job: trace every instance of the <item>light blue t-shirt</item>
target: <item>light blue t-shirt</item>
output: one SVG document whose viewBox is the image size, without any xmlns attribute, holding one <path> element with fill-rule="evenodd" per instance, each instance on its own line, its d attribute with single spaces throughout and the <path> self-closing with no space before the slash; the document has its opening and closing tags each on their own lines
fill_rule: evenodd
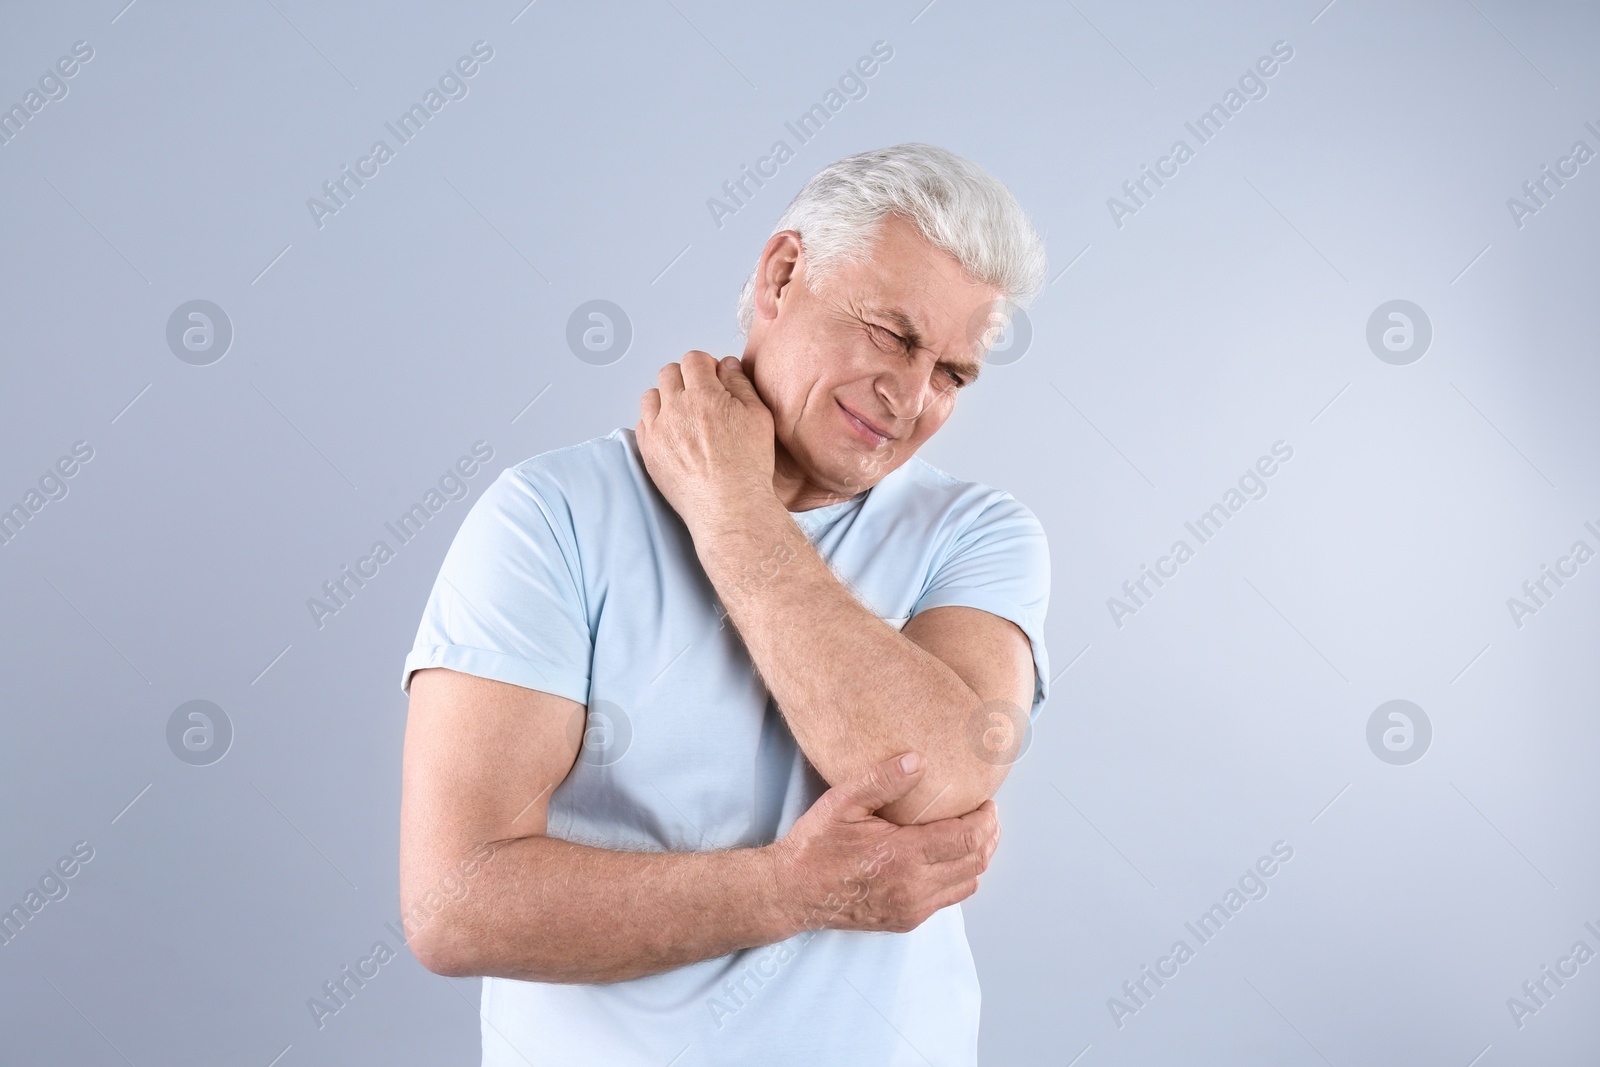
<svg viewBox="0 0 1600 1067">
<path fill-rule="evenodd" d="M 589 706 L 579 761 L 549 799 L 550 836 L 614 849 L 691 851 L 765 845 L 781 837 L 826 788 L 791 736 L 700 565 L 688 529 L 655 487 L 640 458 L 632 428 L 539 455 L 503 471 L 471 508 L 447 553 L 404 667 L 403 689 L 416 669 L 442 667 L 559 695 Z M 719 1064 L 971 1067 L 975 1062 L 981 998 L 959 906 L 944 908 L 908 934 L 820 930 L 643 978 L 610 984 L 556 984 L 484 978 L 481 1011 L 484 1067 L 583 1065 L 679 1067 Z M 956 479 L 914 456 L 862 495 L 792 516 L 822 556 L 873 613 L 897 628 L 918 612 L 949 604 L 975 607 L 1014 621 L 1031 641 L 1037 679 L 1030 718 L 1046 698 L 1048 673 L 1043 631 L 1050 581 L 1047 541 L 1035 515 L 1005 492 Z"/>
</svg>

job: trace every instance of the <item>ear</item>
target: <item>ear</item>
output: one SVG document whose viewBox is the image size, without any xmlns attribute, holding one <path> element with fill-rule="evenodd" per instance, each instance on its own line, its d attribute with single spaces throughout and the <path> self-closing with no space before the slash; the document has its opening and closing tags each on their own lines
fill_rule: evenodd
<svg viewBox="0 0 1600 1067">
<path fill-rule="evenodd" d="M 779 304 L 791 284 L 798 280 L 798 271 L 803 260 L 803 250 L 799 233 L 793 230 L 785 230 L 772 235 L 764 248 L 758 265 L 754 301 L 757 313 L 766 318 L 776 318 Z"/>
</svg>

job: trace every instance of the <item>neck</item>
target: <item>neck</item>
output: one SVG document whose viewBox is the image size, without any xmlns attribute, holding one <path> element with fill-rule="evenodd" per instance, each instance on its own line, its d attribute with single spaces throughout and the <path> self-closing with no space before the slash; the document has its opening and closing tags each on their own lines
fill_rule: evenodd
<svg viewBox="0 0 1600 1067">
<path fill-rule="evenodd" d="M 832 489 L 813 481 L 802 466 L 784 446 L 781 441 L 775 441 L 773 490 L 787 511 L 794 512 L 808 511 L 848 499 L 866 490 L 851 491 L 847 488 Z"/>
</svg>

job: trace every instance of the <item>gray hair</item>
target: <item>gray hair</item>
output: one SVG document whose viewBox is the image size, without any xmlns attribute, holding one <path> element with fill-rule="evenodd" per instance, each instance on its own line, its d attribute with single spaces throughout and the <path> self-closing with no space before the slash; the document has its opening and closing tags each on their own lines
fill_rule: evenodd
<svg viewBox="0 0 1600 1067">
<path fill-rule="evenodd" d="M 804 279 L 812 290 L 842 263 L 866 261 L 884 216 L 893 212 L 911 222 L 930 243 L 954 257 L 971 279 L 999 290 L 1002 300 L 1013 306 L 1026 306 L 1041 288 L 1048 268 L 1044 245 L 1010 190 L 978 165 L 937 146 L 912 142 L 852 155 L 832 163 L 809 179 L 787 207 L 771 233 L 792 229 L 800 234 L 807 265 Z M 754 319 L 754 292 L 758 265 L 747 278 L 737 301 L 740 333 L 747 336 Z"/>
</svg>

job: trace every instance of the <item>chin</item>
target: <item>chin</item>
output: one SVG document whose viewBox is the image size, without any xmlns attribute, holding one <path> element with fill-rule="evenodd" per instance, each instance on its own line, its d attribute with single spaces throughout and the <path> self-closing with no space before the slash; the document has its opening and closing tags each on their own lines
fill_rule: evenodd
<svg viewBox="0 0 1600 1067">
<path fill-rule="evenodd" d="M 892 461 L 881 455 L 863 455 L 860 462 L 855 464 L 846 464 L 838 473 L 839 481 L 847 487 L 853 485 L 852 495 L 872 487 L 905 462 L 906 456 L 897 454 Z"/>
</svg>

